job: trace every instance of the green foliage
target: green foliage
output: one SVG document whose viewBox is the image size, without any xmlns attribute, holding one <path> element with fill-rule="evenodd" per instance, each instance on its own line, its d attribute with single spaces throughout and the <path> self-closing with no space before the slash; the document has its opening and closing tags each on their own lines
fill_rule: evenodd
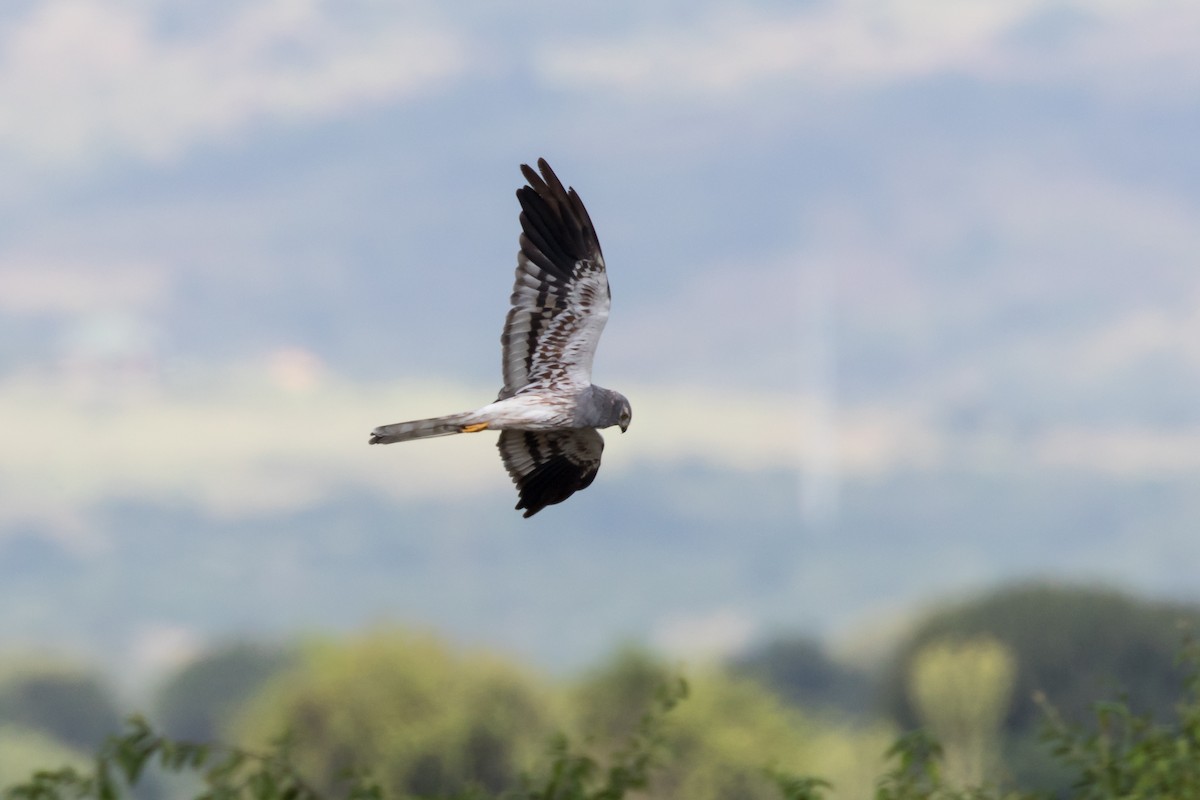
<svg viewBox="0 0 1200 800">
<path fill-rule="evenodd" d="M 1094 704 L 1094 727 L 1069 723 L 1042 697 L 1037 698 L 1044 719 L 1043 743 L 1050 755 L 1071 774 L 1070 788 L 1058 796 L 1072 800 L 1177 800 L 1200 797 L 1200 644 L 1188 643 L 1181 656 L 1187 670 L 1183 695 L 1172 724 L 1157 723 L 1148 715 L 1134 714 L 1124 701 Z M 900 739 L 889 754 L 894 763 L 880 783 L 875 800 L 1039 800 L 1040 795 L 974 787 L 961 789 L 949 786 L 942 775 L 942 746 L 925 732 L 919 730 Z"/>
<path fill-rule="evenodd" d="M 875 795 L 875 800 L 1037 800 L 1037 796 L 1018 792 L 1006 792 L 981 786 L 964 787 L 946 782 L 943 771 L 943 750 L 941 744 L 926 731 L 918 729 L 900 738 L 887 753 L 892 765 L 880 780 Z"/>
<path fill-rule="evenodd" d="M 609 664 L 593 672 L 574 687 L 570 701 L 577 728 L 584 731 L 602 743 L 623 740 L 640 724 L 646 709 L 650 707 L 663 684 L 670 679 L 671 672 L 666 666 L 642 650 L 627 649 L 618 653 Z"/>
<path fill-rule="evenodd" d="M 927 645 L 915 654 L 910 674 L 910 696 L 922 720 L 945 745 L 945 765 L 949 780 L 956 785 L 978 785 L 994 775 L 1000 740 L 1000 726 L 1010 702 L 1016 662 L 1005 646 L 987 636 L 968 640 L 935 642 Z"/>
<path fill-rule="evenodd" d="M 276 742 L 261 751 L 173 741 L 157 734 L 142 720 L 134 718 L 123 735 L 110 738 L 96 755 L 90 772 L 75 766 L 39 772 L 3 793 L 4 800 L 117 800 L 128 797 L 153 761 L 168 771 L 197 774 L 203 781 L 195 800 L 403 800 L 414 795 L 392 790 L 363 773 L 350 771 L 335 793 L 313 785 L 295 764 L 296 741 Z M 1072 769 L 1076 778 L 1068 800 L 1175 800 L 1200 796 L 1200 647 L 1191 644 L 1185 652 L 1190 671 L 1176 721 L 1168 726 L 1134 714 L 1123 702 L 1099 705 L 1095 730 L 1070 725 L 1050 708 L 1046 739 L 1054 755 Z M 556 738 L 548 765 L 524 778 L 521 786 L 497 792 L 466 786 L 441 800 L 622 800 L 636 793 L 665 798 L 660 781 L 680 755 L 671 743 L 682 709 L 674 709 L 688 693 L 688 684 L 675 680 L 657 688 L 655 698 L 624 740 L 598 757 L 579 750 L 565 737 Z M 888 753 L 889 767 L 875 786 L 874 800 L 1045 800 L 1037 795 L 988 787 L 949 786 L 943 774 L 942 748 L 928 733 L 917 731 L 900 738 Z M 834 787 L 820 779 L 772 768 L 762 772 L 774 798 L 789 800 L 826 800 Z M 752 797 L 725 783 L 722 797 Z"/>
<path fill-rule="evenodd" d="M 280 740 L 260 752 L 233 747 L 176 741 L 157 734 L 140 716 L 129 719 L 124 735 L 110 737 L 97 753 L 92 772 L 74 766 L 36 772 L 23 783 L 7 788 L 2 800 L 118 800 L 128 798 L 152 762 L 169 772 L 198 774 L 204 786 L 195 800 L 320 800 L 334 797 L 347 800 L 384 800 L 391 792 L 364 772 L 348 769 L 336 793 L 322 791 L 309 782 L 295 764 L 293 740 Z M 629 738 L 608 757 L 606 767 L 590 755 L 575 751 L 566 737 L 556 737 L 550 749 L 551 761 L 541 772 L 523 777 L 522 786 L 493 795 L 477 787 L 464 788 L 452 796 L 438 794 L 446 800 L 577 800 L 623 800 L 628 793 L 645 788 L 662 749 L 662 725 L 665 715 L 687 695 L 687 684 L 682 679 L 660 688 L 654 707 L 645 713 Z M 398 791 L 398 800 L 415 796 Z"/>
<path fill-rule="evenodd" d="M 918 729 L 901 737 L 887 752 L 888 758 L 895 762 L 892 767 L 881 779 L 876 794 L 876 800 L 908 800 L 918 798 L 933 798 L 946 791 L 942 781 L 941 762 L 943 751 L 940 743 L 924 730 Z"/>
<path fill-rule="evenodd" d="M 159 690 L 156 702 L 156 719 L 169 737 L 193 740 L 208 740 L 220 736 L 241 708 L 268 679 L 294 662 L 294 654 L 280 647 L 271 647 L 237 642 L 208 653 L 179 670 Z"/>
<path fill-rule="evenodd" d="M 1133 709 L 1159 715 L 1170 713 L 1182 674 L 1176 663 L 1181 624 L 1194 624 L 1200 617 L 1196 607 L 1147 602 L 1116 591 L 1045 584 L 1028 584 L 1007 588 L 930 615 L 899 648 L 891 671 L 884 681 L 885 706 L 905 728 L 920 722 L 907 694 L 913 657 L 923 646 L 938 640 L 991 636 L 1009 649 L 1018 664 L 1012 703 L 1005 721 L 1006 731 L 1019 735 L 1036 734 L 1043 717 L 1033 697 L 1040 691 L 1066 719 L 1078 724 L 1089 720 L 1095 698 L 1124 693 Z"/>
<path fill-rule="evenodd" d="M 0 729 L 0 788 L 23 779 L 36 770 L 66 764 L 80 769 L 88 764 L 88 757 L 40 731 L 4 724 Z"/>
<path fill-rule="evenodd" d="M 651 780 L 649 789 L 653 798 L 699 800 L 734 797 L 751 799 L 778 797 L 780 776 L 792 776 L 818 770 L 848 797 L 869 788 L 881 765 L 878 754 L 891 734 L 876 727 L 861 730 L 810 719 L 784 704 L 755 681 L 712 670 L 692 676 L 689 700 L 663 724 L 663 747 L 667 759 Z M 641 713 L 651 702 L 657 687 L 670 680 L 671 670 L 644 654 L 630 650 L 577 686 L 571 705 L 577 717 L 576 729 L 593 737 L 592 741 L 602 754 L 627 737 Z M 800 791 L 798 785 L 788 783 L 789 791 Z"/>
<path fill-rule="evenodd" d="M 752 799 L 774 797 L 773 785 L 763 773 L 763 765 L 774 759 L 790 770 L 805 747 L 804 723 L 751 681 L 730 679 L 719 673 L 702 675 L 692 681 L 691 699 L 662 726 L 662 742 L 667 758 L 650 783 L 649 792 L 654 798 L 700 800 L 735 797 Z M 636 729 L 636 724 L 662 684 L 670 679 L 670 670 L 642 652 L 627 651 L 577 687 L 571 704 L 577 715 L 577 728 L 593 736 L 594 745 L 603 753 L 613 750 Z"/>
<path fill-rule="evenodd" d="M 0 670 L 0 724 L 17 726 L 41 732 L 71 747 L 86 749 L 94 748 L 108 735 L 120 728 L 120 716 L 110 690 L 98 676 L 79 666 L 54 661 L 23 659 L 7 663 Z"/>
<path fill-rule="evenodd" d="M 531 677 L 486 653 L 456 654 L 433 637 L 380 631 L 350 642 L 318 641 L 307 648 L 295 666 L 271 680 L 245 710 L 237 727 L 245 739 L 260 748 L 281 730 L 292 730 L 296 740 L 292 755 L 302 774 L 322 792 L 341 791 L 348 767 L 357 766 L 372 770 L 391 794 L 441 795 L 475 787 L 494 792 L 515 786 L 521 770 L 534 762 L 552 728 L 552 713 L 546 700 L 536 692 Z"/>
<path fill-rule="evenodd" d="M 1128 798 L 1173 800 L 1200 797 L 1200 644 L 1189 642 L 1181 658 L 1191 669 L 1185 681 L 1184 700 L 1178 705 L 1173 724 L 1156 723 L 1150 716 L 1133 713 L 1125 702 L 1101 703 L 1096 708 L 1096 725 L 1093 731 L 1069 724 L 1041 698 L 1049 722 L 1045 736 L 1055 757 L 1072 768 L 1078 775 L 1073 800 L 1109 800 Z"/>
<path fill-rule="evenodd" d="M 300 775 L 291 762 L 289 752 L 284 742 L 261 754 L 240 749 L 171 740 L 156 734 L 141 717 L 129 719 L 126 734 L 109 738 L 96 755 L 93 770 L 87 771 L 68 766 L 53 770 L 38 771 L 24 783 L 8 787 L 4 793 L 4 800 L 115 800 L 132 796 L 132 790 L 142 778 L 148 765 L 155 760 L 162 769 L 172 772 L 190 772 L 202 776 L 204 788 L 196 800 L 238 800 L 243 797 L 264 800 L 317 800 L 320 796 Z M 362 782 L 356 782 L 346 796 L 355 800 L 380 797 L 376 790 Z"/>
<path fill-rule="evenodd" d="M 522 791 L 507 794 L 508 800 L 621 800 L 629 791 L 644 789 L 649 785 L 652 769 L 661 756 L 665 743 L 664 725 L 666 714 L 688 695 L 689 689 L 686 681 L 679 679 L 656 687 L 654 704 L 640 718 L 635 728 L 621 745 L 611 750 L 604 765 L 593 755 L 573 752 L 569 740 L 561 735 L 555 738 L 550 751 L 552 758 L 549 768 L 536 777 L 526 777 Z"/>
</svg>

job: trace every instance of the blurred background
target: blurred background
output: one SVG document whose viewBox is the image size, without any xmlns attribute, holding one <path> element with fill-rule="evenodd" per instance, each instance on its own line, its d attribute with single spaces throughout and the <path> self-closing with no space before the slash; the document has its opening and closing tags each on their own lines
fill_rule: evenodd
<svg viewBox="0 0 1200 800">
<path fill-rule="evenodd" d="M 841 713 L 904 722 L 908 700 L 881 701 L 882 670 L 945 605 L 1016 601 L 1029 621 L 1052 609 L 1097 609 L 1089 593 L 1166 618 L 1200 598 L 1200 155 L 1200 8 L 1183 0 L 816 0 L 806 3 L 654 0 L 569 8 L 558 3 L 208 2 L 21 0 L 0 11 L 0 649 L 21 676 L 64 660 L 98 677 L 116 710 L 145 706 L 175 676 L 234 641 L 267 642 L 285 652 L 299 636 L 362 636 L 362 630 L 431 631 L 441 647 L 485 649 L 554 681 L 586 673 L 624 644 L 675 664 L 819 661 Z M 367 448 L 374 425 L 478 407 L 500 386 L 498 340 L 516 261 L 518 165 L 544 157 L 581 193 L 599 232 L 611 273 L 613 308 L 594 378 L 630 396 L 636 415 L 627 435 L 612 434 L 593 488 L 524 521 L 489 435 Z M 285 657 L 268 647 L 245 675 Z"/>
</svg>

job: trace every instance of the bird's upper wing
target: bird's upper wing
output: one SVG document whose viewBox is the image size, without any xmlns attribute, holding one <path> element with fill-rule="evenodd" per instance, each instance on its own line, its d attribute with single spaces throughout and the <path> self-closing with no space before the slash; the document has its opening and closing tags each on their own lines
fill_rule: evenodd
<svg viewBox="0 0 1200 800">
<path fill-rule="evenodd" d="M 593 428 L 551 431 L 527 431 L 506 429 L 501 432 L 498 445 L 503 462 L 519 493 L 518 510 L 524 509 L 524 517 L 528 518 L 547 506 L 564 501 L 574 493 L 589 487 L 599 470 L 604 443 L 602 436 Z"/>
<path fill-rule="evenodd" d="M 565 188 L 544 159 L 538 159 L 541 176 L 525 164 L 521 168 L 528 184 L 517 191 L 522 229 L 514 289 L 502 337 L 504 386 L 500 398 L 511 396 L 528 384 L 557 385 L 567 383 L 582 387 L 590 383 L 594 353 L 609 313 L 610 293 L 601 249 L 588 213 L 575 190 Z"/>
</svg>

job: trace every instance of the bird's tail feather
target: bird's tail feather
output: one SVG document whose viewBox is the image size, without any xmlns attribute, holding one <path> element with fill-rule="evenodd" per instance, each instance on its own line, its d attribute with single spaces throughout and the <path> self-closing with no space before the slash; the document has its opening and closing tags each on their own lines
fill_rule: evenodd
<svg viewBox="0 0 1200 800">
<path fill-rule="evenodd" d="M 377 427 L 371 433 L 368 444 L 386 444 L 455 434 L 466 432 L 463 428 L 478 424 L 474 411 L 435 418 L 403 422 Z"/>
</svg>

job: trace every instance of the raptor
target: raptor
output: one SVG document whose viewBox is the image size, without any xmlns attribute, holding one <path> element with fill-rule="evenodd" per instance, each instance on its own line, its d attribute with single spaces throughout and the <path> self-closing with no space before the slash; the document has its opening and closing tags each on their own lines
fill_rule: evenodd
<svg viewBox="0 0 1200 800">
<path fill-rule="evenodd" d="M 538 159 L 538 171 L 521 164 L 527 184 L 517 190 L 521 229 L 514 288 L 501 338 L 503 385 L 496 400 L 474 411 L 377 427 L 370 433 L 369 444 L 385 444 L 455 434 L 499 430 L 498 448 L 505 467 L 518 491 L 517 507 L 527 518 L 591 485 L 599 470 L 604 442 L 598 430 L 616 425 L 624 432 L 631 422 L 631 404 L 622 394 L 591 383 L 593 358 L 610 310 L 611 296 L 602 251 L 588 213 L 574 188 L 565 188 L 544 159 Z"/>
</svg>

